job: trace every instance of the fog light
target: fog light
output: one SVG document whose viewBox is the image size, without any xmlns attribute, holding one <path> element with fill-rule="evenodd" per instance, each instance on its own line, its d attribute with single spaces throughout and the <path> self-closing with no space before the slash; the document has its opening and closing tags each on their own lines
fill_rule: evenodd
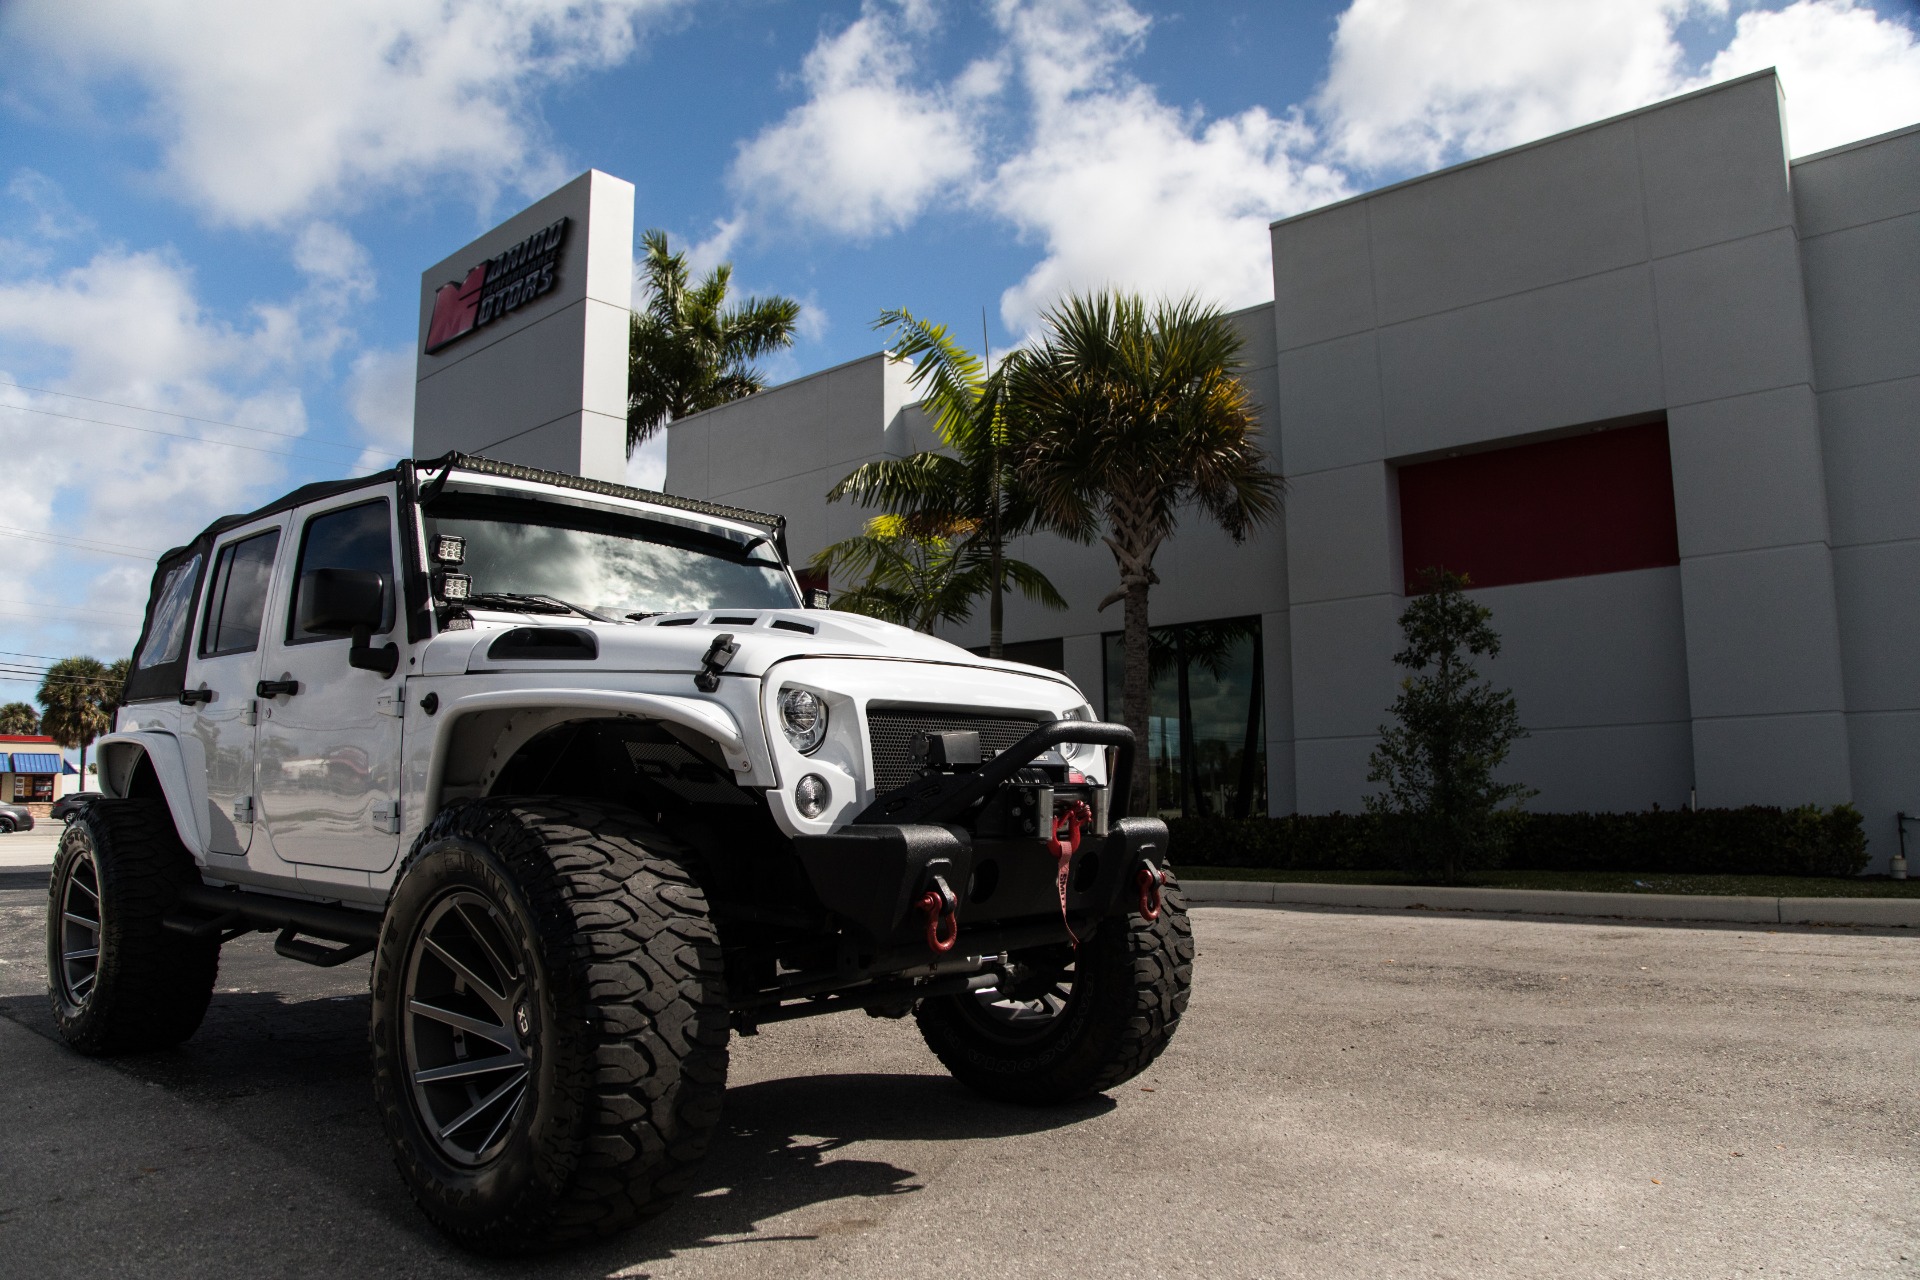
<svg viewBox="0 0 1920 1280">
<path fill-rule="evenodd" d="M 435 537 L 433 557 L 437 563 L 445 565 L 459 565 L 464 562 L 465 538 L 461 536 L 442 534 Z"/>
<path fill-rule="evenodd" d="M 819 775 L 809 774 L 801 778 L 796 785 L 794 795 L 796 806 L 803 816 L 810 819 L 815 818 L 825 809 L 831 798 L 830 788 L 826 780 Z"/>
<path fill-rule="evenodd" d="M 455 601 L 468 599 L 471 593 L 471 578 L 465 574 L 449 573 L 440 574 L 439 587 L 440 598 L 445 601 Z"/>
</svg>

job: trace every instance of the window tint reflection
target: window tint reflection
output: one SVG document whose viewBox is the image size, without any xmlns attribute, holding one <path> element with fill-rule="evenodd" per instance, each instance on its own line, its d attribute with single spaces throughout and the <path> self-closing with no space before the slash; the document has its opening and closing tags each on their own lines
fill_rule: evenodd
<svg viewBox="0 0 1920 1280">
<path fill-rule="evenodd" d="M 210 593 L 207 624 L 203 629 L 201 652 L 202 657 L 253 651 L 257 646 L 279 534 L 277 528 L 222 548 L 215 566 L 213 589 Z"/>
<path fill-rule="evenodd" d="M 449 496 L 430 507 L 426 522 L 429 544 L 440 535 L 457 535 L 466 539 L 465 558 L 458 571 L 470 576 L 472 594 L 505 593 L 549 596 L 617 617 L 716 608 L 793 608 L 800 604 L 787 573 L 764 543 L 750 551 L 718 539 L 588 511 Z"/>
<path fill-rule="evenodd" d="M 1252 617 L 1156 628 L 1150 631 L 1149 812 L 1160 816 L 1261 816 L 1267 812 L 1263 673 L 1260 618 Z M 1124 665 L 1121 634 L 1105 635 L 1106 718 L 1117 722 L 1123 717 Z"/>
</svg>

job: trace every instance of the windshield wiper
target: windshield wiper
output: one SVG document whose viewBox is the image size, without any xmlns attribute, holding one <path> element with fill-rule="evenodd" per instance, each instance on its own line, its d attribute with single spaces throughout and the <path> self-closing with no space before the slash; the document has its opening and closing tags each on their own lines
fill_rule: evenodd
<svg viewBox="0 0 1920 1280">
<path fill-rule="evenodd" d="M 613 623 L 617 620 L 601 613 L 549 595 L 502 592 L 487 592 L 470 594 L 462 603 L 471 606 L 504 608 L 522 612 L 545 614 L 573 613 L 595 621 Z"/>
</svg>

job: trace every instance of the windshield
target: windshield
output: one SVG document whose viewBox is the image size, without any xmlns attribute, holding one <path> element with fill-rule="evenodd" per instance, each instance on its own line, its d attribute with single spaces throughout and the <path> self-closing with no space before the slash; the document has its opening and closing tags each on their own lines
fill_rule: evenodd
<svg viewBox="0 0 1920 1280">
<path fill-rule="evenodd" d="M 470 576 L 472 596 L 504 595 L 545 596 L 615 617 L 720 608 L 794 608 L 800 604 L 791 580 L 767 541 L 746 549 L 723 538 L 670 525 L 556 504 L 448 493 L 433 501 L 424 512 L 429 547 L 439 536 L 456 535 L 465 539 L 465 558 L 458 571 Z"/>
</svg>

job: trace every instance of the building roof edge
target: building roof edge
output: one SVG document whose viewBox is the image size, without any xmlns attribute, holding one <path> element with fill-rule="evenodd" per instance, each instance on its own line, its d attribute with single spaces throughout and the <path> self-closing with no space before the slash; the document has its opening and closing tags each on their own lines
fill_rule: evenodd
<svg viewBox="0 0 1920 1280">
<path fill-rule="evenodd" d="M 1791 167 L 1833 157 L 1840 154 L 1886 142 L 1907 134 L 1920 133 L 1920 122 L 1917 123 L 1789 160 Z"/>
<path fill-rule="evenodd" d="M 1770 67 L 1714 84 L 1553 134 L 1363 192 L 1269 222 L 1269 229 L 1304 219 L 1454 173 L 1558 142 L 1583 133 L 1611 126 L 1625 120 L 1657 111 L 1699 97 L 1720 92 L 1766 77 L 1778 79 L 1776 68 Z"/>
</svg>

